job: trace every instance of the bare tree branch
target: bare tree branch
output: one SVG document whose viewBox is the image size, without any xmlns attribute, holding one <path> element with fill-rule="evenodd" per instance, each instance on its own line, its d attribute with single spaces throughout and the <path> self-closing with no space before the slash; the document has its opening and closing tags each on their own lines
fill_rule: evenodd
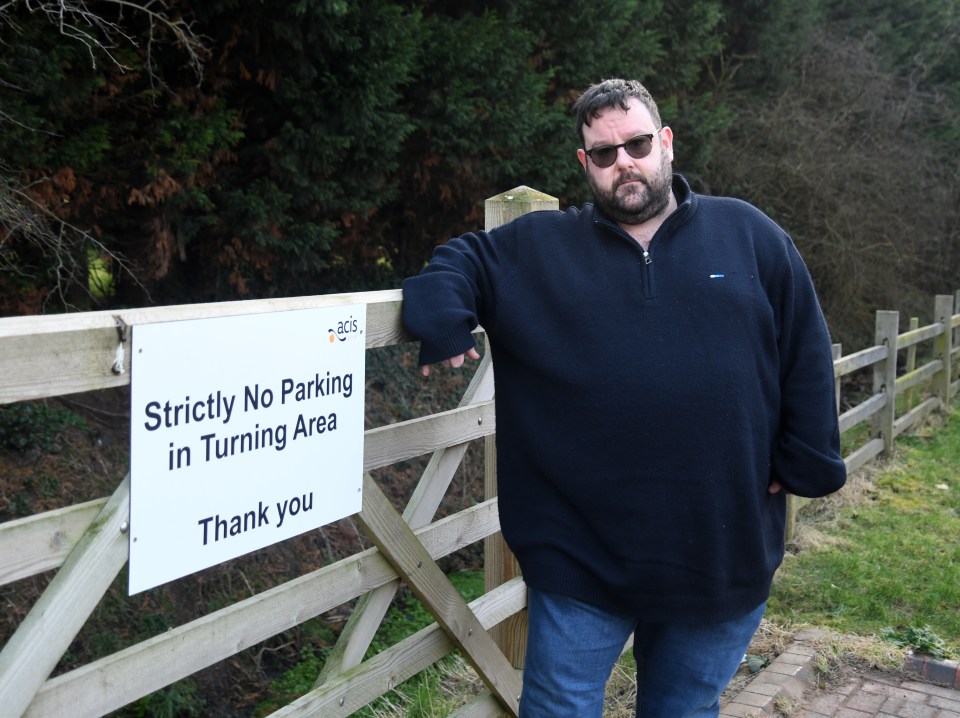
<svg viewBox="0 0 960 718">
<path fill-rule="evenodd" d="M 79 288 L 91 296 L 87 263 L 77 258 L 85 256 L 90 249 L 99 257 L 107 259 L 113 266 L 114 274 L 123 273 L 130 277 L 134 283 L 146 292 L 133 269 L 121 256 L 111 251 L 92 234 L 58 217 L 55 213 L 32 197 L 25 187 L 19 186 L 8 179 L 9 172 L 0 165 L 0 272 L 8 272 L 24 277 L 35 278 L 44 271 L 52 277 L 53 285 L 50 295 L 58 297 L 64 308 L 72 308 L 68 296 L 73 288 Z M 48 261 L 43 268 L 31 267 L 24 264 L 23 258 L 16 248 L 18 242 L 39 251 Z M 37 182 L 46 182 L 51 178 L 43 178 Z"/>
<path fill-rule="evenodd" d="M 124 73 L 130 69 L 121 60 L 118 50 L 124 47 L 140 48 L 145 43 L 144 60 L 151 85 L 164 84 L 155 62 L 154 48 L 162 43 L 171 44 L 186 53 L 186 63 L 200 83 L 203 75 L 203 59 L 208 51 L 188 22 L 172 10 L 167 0 L 100 0 L 95 4 L 86 0 L 8 0 L 0 3 L 0 27 L 12 31 L 0 39 L 0 45 L 8 45 L 24 32 L 17 22 L 26 14 L 46 18 L 60 35 L 84 46 L 88 52 L 92 67 L 96 69 L 99 58 L 105 57 Z M 70 307 L 69 297 L 79 290 L 93 296 L 87 257 L 90 252 L 111 265 L 113 276 L 123 273 L 146 292 L 132 268 L 122 257 L 111 251 L 90 232 L 66 221 L 31 192 L 32 186 L 52 181 L 47 177 L 25 186 L 16 172 L 0 163 L 0 271 L 33 280 L 37 287 L 52 284 L 47 299 L 57 297 L 66 309 Z M 133 14 L 146 19 L 147 30 L 139 35 L 123 26 L 124 16 Z M 9 124 L 35 132 L 53 133 L 29 126 L 10 113 L 0 110 L 0 125 Z M 0 87 L 19 92 L 29 91 L 1 78 Z M 29 266 L 30 256 L 44 258 L 41 267 Z"/>
<path fill-rule="evenodd" d="M 56 26 L 63 36 L 77 41 L 87 47 L 93 68 L 97 66 L 97 54 L 102 53 L 121 70 L 129 70 L 115 55 L 116 49 L 125 44 L 139 48 L 139 41 L 118 24 L 91 10 L 85 0 L 11 0 L 0 5 L 0 23 L 18 31 L 14 13 L 21 8 L 33 15 L 43 15 Z M 149 25 L 146 41 L 149 49 L 156 43 L 161 33 L 170 33 L 174 44 L 187 54 L 187 64 L 193 71 L 199 83 L 203 75 L 203 59 L 206 49 L 201 38 L 195 34 L 190 23 L 172 14 L 166 0 L 146 0 L 142 2 L 127 0 L 100 0 L 100 4 L 114 6 L 122 14 L 126 9 L 147 17 Z M 152 60 L 152 53 L 147 53 L 148 69 L 152 80 L 157 80 L 158 76 Z"/>
</svg>

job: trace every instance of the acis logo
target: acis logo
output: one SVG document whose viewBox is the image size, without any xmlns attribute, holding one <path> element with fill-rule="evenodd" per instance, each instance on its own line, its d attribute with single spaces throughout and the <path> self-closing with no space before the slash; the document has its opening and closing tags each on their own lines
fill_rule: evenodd
<svg viewBox="0 0 960 718">
<path fill-rule="evenodd" d="M 351 316 L 347 320 L 339 321 L 334 328 L 328 329 L 330 343 L 337 341 L 344 342 L 353 334 L 359 334 L 358 321 Z"/>
</svg>

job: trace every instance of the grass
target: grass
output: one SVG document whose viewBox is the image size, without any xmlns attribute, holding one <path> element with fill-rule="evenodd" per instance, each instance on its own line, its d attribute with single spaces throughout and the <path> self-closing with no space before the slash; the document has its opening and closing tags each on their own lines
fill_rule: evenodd
<svg viewBox="0 0 960 718">
<path fill-rule="evenodd" d="M 482 689 L 482 683 L 464 659 L 455 652 L 403 683 L 368 706 L 353 714 L 357 718 L 441 718 L 468 701 Z M 368 658 L 397 643 L 421 629 L 435 622 L 432 616 L 416 598 L 409 594 L 401 594 L 395 600 L 379 629 L 367 654 Z M 269 696 L 258 705 L 254 716 L 265 716 L 309 691 L 323 666 L 324 656 L 306 651 L 301 657 L 301 662 L 272 683 Z M 483 571 L 458 571 L 447 576 L 468 603 L 483 594 L 484 579 Z"/>
<path fill-rule="evenodd" d="M 898 438 L 896 456 L 880 467 L 857 472 L 838 495 L 815 505 L 802 520 L 798 539 L 777 576 L 768 609 L 768 618 L 776 622 L 821 626 L 846 634 L 880 637 L 927 652 L 955 656 L 960 649 L 960 537 L 960 417 L 952 416 L 938 425 L 923 428 L 916 434 Z"/>
<path fill-rule="evenodd" d="M 443 718 L 475 696 L 484 687 L 477 675 L 459 653 L 455 652 L 402 684 L 365 708 L 353 714 L 355 718 Z M 377 653 L 436 621 L 419 600 L 409 596 L 395 604 L 387 615 L 368 652 L 368 657 Z M 484 580 L 483 571 L 460 571 L 447 576 L 468 603 L 483 594 Z"/>
</svg>

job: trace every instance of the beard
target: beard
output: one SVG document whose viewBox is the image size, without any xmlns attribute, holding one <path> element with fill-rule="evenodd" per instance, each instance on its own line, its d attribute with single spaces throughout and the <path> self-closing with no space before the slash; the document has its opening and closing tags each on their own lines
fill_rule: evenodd
<svg viewBox="0 0 960 718">
<path fill-rule="evenodd" d="M 648 178 L 635 171 L 628 171 L 620 174 L 609 189 L 601 188 L 591 172 L 587 172 L 587 183 L 593 195 L 596 207 L 605 215 L 620 224 L 629 225 L 641 224 L 661 214 L 669 204 L 672 188 L 672 166 L 666 156 L 662 156 L 660 165 L 654 175 Z M 626 182 L 632 180 L 638 181 L 642 184 L 631 184 L 618 193 L 618 189 Z"/>
</svg>

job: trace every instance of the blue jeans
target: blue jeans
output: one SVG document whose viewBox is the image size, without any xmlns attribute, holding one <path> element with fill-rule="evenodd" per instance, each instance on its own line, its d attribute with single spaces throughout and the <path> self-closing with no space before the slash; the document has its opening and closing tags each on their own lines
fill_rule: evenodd
<svg viewBox="0 0 960 718">
<path fill-rule="evenodd" d="M 765 603 L 742 618 L 720 624 L 696 625 L 647 623 L 634 616 L 608 612 L 573 598 L 528 588 L 529 634 L 519 718 L 602 718 L 605 684 L 630 635 L 634 633 L 634 654 L 637 660 L 637 718 L 714 718 L 718 717 L 720 695 L 737 670 L 764 613 Z"/>
</svg>

